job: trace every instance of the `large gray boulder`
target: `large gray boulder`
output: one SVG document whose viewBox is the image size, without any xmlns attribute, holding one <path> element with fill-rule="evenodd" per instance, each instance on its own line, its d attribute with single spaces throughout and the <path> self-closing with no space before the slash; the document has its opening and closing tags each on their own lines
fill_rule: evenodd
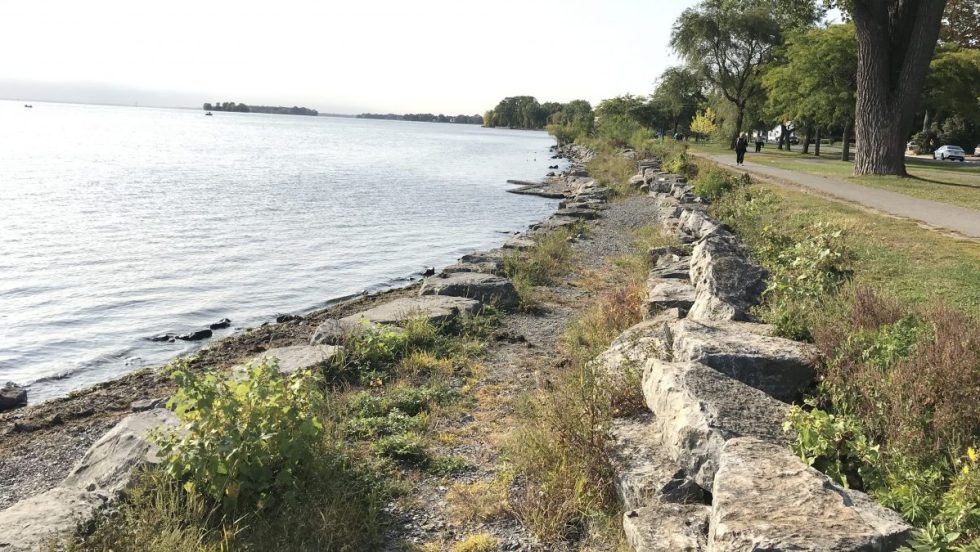
<svg viewBox="0 0 980 552">
<path fill-rule="evenodd" d="M 455 297 L 439 295 L 426 295 L 417 297 L 400 298 L 353 315 L 340 319 L 341 325 L 353 323 L 384 324 L 398 324 L 414 318 L 420 318 L 435 324 L 439 324 L 450 321 L 464 314 L 474 314 L 479 310 L 480 304 L 477 300 L 461 297 Z"/>
<path fill-rule="evenodd" d="M 532 249 L 536 244 L 534 240 L 524 235 L 518 234 L 507 240 L 503 245 L 503 249 L 520 250 Z"/>
<path fill-rule="evenodd" d="M 812 383 L 816 375 L 812 357 L 813 353 L 805 344 L 781 338 L 764 335 L 769 326 L 748 323 L 699 321 L 684 319 L 671 323 L 670 332 L 672 339 L 671 350 L 675 361 L 701 363 L 764 392 L 777 399 L 788 402 L 796 398 L 800 391 Z"/>
<path fill-rule="evenodd" d="M 751 438 L 741 438 L 728 441 L 721 450 L 720 461 L 713 485 L 713 504 L 709 534 L 709 550 L 720 552 L 751 550 L 784 551 L 892 551 L 901 546 L 908 537 L 911 529 L 898 514 L 877 504 L 863 493 L 843 488 L 819 472 L 803 463 L 785 447 Z"/>
<path fill-rule="evenodd" d="M 616 490 L 626 510 L 636 509 L 658 502 L 703 503 L 707 497 L 705 491 L 695 484 L 667 453 L 662 444 L 662 438 L 649 412 L 629 418 L 614 419 L 609 430 L 610 442 L 608 455 L 613 468 Z"/>
<path fill-rule="evenodd" d="M 690 275 L 697 292 L 696 300 L 690 311 L 689 317 L 700 320 L 750 320 L 749 309 L 760 302 L 762 294 L 766 287 L 767 272 L 749 260 L 747 252 L 735 236 L 727 232 L 716 232 L 698 241 L 692 251 Z"/>
<path fill-rule="evenodd" d="M 475 272 L 459 272 L 427 278 L 424 282 L 420 291 L 421 296 L 434 295 L 461 297 L 474 299 L 482 303 L 499 307 L 505 309 L 509 309 L 517 306 L 520 299 L 516 290 L 511 282 L 505 278 L 497 276 Z"/>
<path fill-rule="evenodd" d="M 623 516 L 623 527 L 627 541 L 636 552 L 700 552 L 706 549 L 707 535 L 710 507 L 702 504 L 670 503 L 658 502 L 648 506 L 628 511 Z"/>
<path fill-rule="evenodd" d="M 675 309 L 669 309 L 626 330 L 611 343 L 609 347 L 595 359 L 601 373 L 605 374 L 614 387 L 640 383 L 646 363 L 651 357 L 669 361 L 672 357 L 669 324 L 680 317 L 681 313 Z"/>
<path fill-rule="evenodd" d="M 728 439 L 747 436 L 783 445 L 788 444 L 789 437 L 781 429 L 789 407 L 760 391 L 702 364 L 687 362 L 667 362 L 652 357 L 644 366 L 643 389 L 646 404 L 654 414 L 654 425 L 662 437 L 662 442 L 673 459 L 703 490 L 711 489 L 718 465 L 721 448 Z"/>
<path fill-rule="evenodd" d="M 27 391 L 21 386 L 13 382 L 7 382 L 0 390 L 0 412 L 26 406 L 27 402 Z"/>
<path fill-rule="evenodd" d="M 248 366 L 257 364 L 265 360 L 276 361 L 280 373 L 286 375 L 305 370 L 316 370 L 342 351 L 342 347 L 327 345 L 300 345 L 275 348 L 266 351 L 251 358 L 236 368 L 244 369 Z"/>
<path fill-rule="evenodd" d="M 134 470 L 148 463 L 158 463 L 157 449 L 148 438 L 149 432 L 172 430 L 179 424 L 173 413 L 164 409 L 155 409 L 127 416 L 93 445 L 61 484 L 48 491 L 21 501 L 0 512 L 0 550 L 7 552 L 35 551 L 43 548 L 52 540 L 73 530 L 78 524 L 90 518 L 96 510 L 109 504 L 128 486 Z"/>
<path fill-rule="evenodd" d="M 456 264 L 448 266 L 441 271 L 445 273 L 464 272 L 479 272 L 499 275 L 503 273 L 504 265 L 504 258 L 503 251 L 499 249 L 480 252 L 465 255 L 460 258 Z"/>
<path fill-rule="evenodd" d="M 644 316 L 648 317 L 667 309 L 677 309 L 686 314 L 692 306 L 695 300 L 695 288 L 686 280 L 667 278 L 651 278 L 647 283 L 647 293 L 644 303 Z"/>
<path fill-rule="evenodd" d="M 361 335 L 367 331 L 379 329 L 377 325 L 371 323 L 350 318 L 336 319 L 331 318 L 324 321 L 316 328 L 310 340 L 310 345 L 314 346 L 327 345 L 342 345 L 349 339 Z"/>
</svg>

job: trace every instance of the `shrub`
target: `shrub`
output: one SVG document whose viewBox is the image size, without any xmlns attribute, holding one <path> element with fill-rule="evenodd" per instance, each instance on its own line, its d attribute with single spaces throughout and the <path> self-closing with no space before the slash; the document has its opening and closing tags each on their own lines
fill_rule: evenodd
<svg viewBox="0 0 980 552">
<path fill-rule="evenodd" d="M 716 200 L 731 192 L 737 188 L 748 183 L 748 174 L 738 177 L 727 171 L 716 169 L 710 169 L 706 171 L 700 171 L 698 175 L 692 182 L 692 187 L 695 193 L 700 196 L 712 200 Z"/>
<path fill-rule="evenodd" d="M 819 409 L 806 410 L 795 404 L 790 408 L 787 420 L 784 425 L 784 431 L 795 431 L 796 435 L 790 447 L 803 461 L 819 470 L 846 487 L 853 487 L 859 489 L 874 488 L 878 487 L 880 475 L 877 470 L 879 465 L 879 449 L 864 433 L 859 420 L 848 414 L 831 414 Z M 812 401 L 807 404 L 812 407 L 816 405 Z"/>
<path fill-rule="evenodd" d="M 196 374 L 187 370 L 185 361 L 178 361 L 171 372 L 179 388 L 167 405 L 174 409 L 183 426 L 183 432 L 158 436 L 163 472 L 182 484 L 187 493 L 199 494 L 217 503 L 227 518 L 242 510 L 260 510 L 272 500 L 295 495 L 298 480 L 315 460 L 314 453 L 322 437 L 323 427 L 317 416 L 323 399 L 315 380 L 308 371 L 287 377 L 281 376 L 275 361 L 264 361 L 249 367 L 243 375 Z"/>
<path fill-rule="evenodd" d="M 512 282 L 521 298 L 520 308 L 525 311 L 532 311 L 538 306 L 534 287 L 552 284 L 557 277 L 565 273 L 573 256 L 573 251 L 570 241 L 577 234 L 577 229 L 563 228 L 538 237 L 534 246 L 529 249 L 511 253 L 504 257 L 504 273 Z"/>
<path fill-rule="evenodd" d="M 698 173 L 698 166 L 687 152 L 687 145 L 674 142 L 662 142 L 653 148 L 653 152 L 661 161 L 663 170 L 667 172 L 680 175 L 692 180 Z"/>
<path fill-rule="evenodd" d="M 380 438 L 371 445 L 372 451 L 380 456 L 392 459 L 403 464 L 415 466 L 423 466 L 429 458 L 424 441 L 416 434 L 407 432 Z"/>
<path fill-rule="evenodd" d="M 836 292 L 851 276 L 850 264 L 852 256 L 844 245 L 844 235 L 842 230 L 819 223 L 811 228 L 807 236 L 791 245 L 789 237 L 767 232 L 769 243 L 757 250 L 766 266 L 770 271 L 769 284 L 763 295 L 765 302 L 758 311 L 766 321 L 774 325 L 776 335 L 801 340 L 811 340 L 812 317 L 818 305 Z"/>
</svg>

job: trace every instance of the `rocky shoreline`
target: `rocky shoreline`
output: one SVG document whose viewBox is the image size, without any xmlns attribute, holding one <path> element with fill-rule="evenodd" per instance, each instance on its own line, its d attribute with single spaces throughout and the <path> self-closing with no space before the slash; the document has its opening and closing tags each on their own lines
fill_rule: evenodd
<svg viewBox="0 0 980 552">
<path fill-rule="evenodd" d="M 147 368 L 72 392 L 67 396 L 0 413 L 0 511 L 27 497 L 46 492 L 59 484 L 88 449 L 124 417 L 159 403 L 174 391 L 173 383 L 157 368 Z M 191 368 L 225 370 L 247 359 L 271 350 L 307 345 L 311 337 L 324 322 L 344 318 L 396 300 L 418 296 L 423 282 L 417 281 L 399 287 L 348 299 L 302 316 L 280 317 L 276 323 L 248 329 L 241 333 L 211 342 L 192 357 Z M 584 163 L 592 156 L 590 151 L 574 147 L 554 148 L 554 155 L 569 160 L 572 166 L 562 174 L 535 184 L 532 194 L 547 197 L 572 197 L 587 179 L 580 176 L 584 174 Z M 531 227 L 530 231 L 551 229 L 574 223 L 583 214 L 568 206 L 562 206 L 558 213 Z M 458 264 L 446 268 L 446 272 L 460 272 L 460 266 L 503 262 L 500 249 L 463 256 Z M 503 247 L 520 247 L 526 236 L 518 235 L 507 241 Z"/>
</svg>

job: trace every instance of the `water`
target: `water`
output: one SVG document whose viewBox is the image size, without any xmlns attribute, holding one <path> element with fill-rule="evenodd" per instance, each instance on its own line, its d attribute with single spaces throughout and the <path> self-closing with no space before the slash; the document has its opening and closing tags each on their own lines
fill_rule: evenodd
<svg viewBox="0 0 980 552">
<path fill-rule="evenodd" d="M 36 103 L 28 110 L 19 102 L 0 102 L 0 380 L 29 384 L 32 403 L 145 366 L 159 365 L 200 345 L 192 343 L 151 343 L 147 336 L 200 329 L 226 316 L 233 321 L 232 329 L 216 332 L 217 337 L 273 319 L 276 314 L 309 311 L 338 297 L 397 282 L 428 266 L 448 265 L 465 252 L 493 247 L 554 209 L 555 201 L 504 193 L 507 178 L 536 179 L 548 171 L 550 138 L 545 134 L 460 125 L 255 114 L 216 113 L 210 118 L 195 110 L 86 106 Z"/>
</svg>

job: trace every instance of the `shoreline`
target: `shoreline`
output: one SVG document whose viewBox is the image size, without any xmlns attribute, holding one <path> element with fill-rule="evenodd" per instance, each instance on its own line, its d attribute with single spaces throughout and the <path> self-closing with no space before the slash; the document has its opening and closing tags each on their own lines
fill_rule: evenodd
<svg viewBox="0 0 980 552">
<path fill-rule="evenodd" d="M 0 413 L 0 511 L 22 499 L 45 491 L 57 485 L 90 445 L 122 418 L 140 408 L 140 403 L 159 401 L 172 393 L 175 385 L 161 372 L 165 365 L 141 369 L 75 390 L 66 395 Z M 327 305 L 283 321 L 263 324 L 211 341 L 190 355 L 192 370 L 226 370 L 244 359 L 273 348 L 307 343 L 315 328 L 327 318 L 340 318 L 398 298 L 417 295 L 422 281 L 418 280 L 376 291 L 328 300 Z M 577 186 L 575 178 L 582 169 L 582 153 L 580 149 L 554 146 L 552 153 L 570 161 L 569 167 L 554 177 L 541 178 L 546 185 L 538 189 L 544 198 L 560 193 L 568 197 Z M 554 216 L 560 205 L 553 212 L 517 235 L 539 228 Z M 505 248 L 505 239 L 495 249 Z"/>
</svg>

